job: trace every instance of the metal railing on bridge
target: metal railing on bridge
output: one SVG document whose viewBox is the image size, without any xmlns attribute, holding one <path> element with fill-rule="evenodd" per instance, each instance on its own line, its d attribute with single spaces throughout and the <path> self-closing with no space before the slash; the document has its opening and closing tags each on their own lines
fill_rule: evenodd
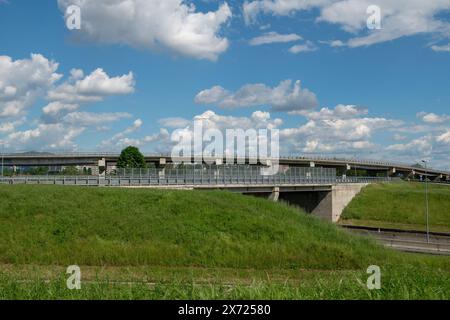
<svg viewBox="0 0 450 320">
<path fill-rule="evenodd" d="M 287 185 L 310 185 L 315 184 L 320 185 L 350 183 L 366 183 L 392 181 L 392 179 L 387 177 L 382 178 L 362 177 L 336 177 L 336 169 L 328 168 L 314 168 L 292 167 L 272 175 L 265 175 L 263 171 L 268 168 L 243 165 L 213 167 L 203 166 L 194 166 L 166 169 L 149 168 L 145 169 L 118 169 L 114 172 L 101 176 L 17 176 L 0 178 L 0 184 L 70 185 L 85 186 L 214 186 L 259 186 L 264 185 L 268 186 Z"/>
</svg>

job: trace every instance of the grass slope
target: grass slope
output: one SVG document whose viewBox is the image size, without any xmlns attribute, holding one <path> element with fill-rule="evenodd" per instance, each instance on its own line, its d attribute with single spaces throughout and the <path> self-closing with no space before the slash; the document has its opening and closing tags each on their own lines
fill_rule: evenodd
<svg viewBox="0 0 450 320">
<path fill-rule="evenodd" d="M 424 230 L 425 226 L 425 184 L 401 182 L 392 184 L 373 184 L 364 189 L 350 204 L 344 211 L 341 223 L 345 223 L 381 227 L 389 227 L 409 229 Z M 429 184 L 429 201 L 430 225 L 432 231 L 439 231 L 450 232 L 450 186 Z"/>
<path fill-rule="evenodd" d="M 448 299 L 450 290 L 450 279 L 450 259 L 446 258 L 408 255 L 391 251 L 377 245 L 370 240 L 349 234 L 328 223 L 303 214 L 296 209 L 269 201 L 220 191 L 213 192 L 40 186 L 0 186 L 0 298 L 40 299 L 67 298 L 173 299 L 232 298 L 262 299 L 269 298 L 291 299 L 308 298 L 423 298 Z M 366 268 L 373 264 L 382 266 L 383 279 L 390 279 L 381 291 L 373 292 L 365 288 Z M 65 267 L 79 264 L 83 273 L 83 290 L 74 292 L 65 288 Z"/>
<path fill-rule="evenodd" d="M 375 259 L 385 258 L 390 254 L 369 241 L 346 234 L 329 224 L 301 214 L 295 209 L 268 201 L 225 192 L 211 192 L 91 188 L 14 186 L 0 188 L 0 263 L 27 264 L 73 264 L 99 266 L 146 265 L 251 268 L 271 268 L 275 267 L 331 269 L 360 267 L 370 262 L 367 252 Z"/>
</svg>

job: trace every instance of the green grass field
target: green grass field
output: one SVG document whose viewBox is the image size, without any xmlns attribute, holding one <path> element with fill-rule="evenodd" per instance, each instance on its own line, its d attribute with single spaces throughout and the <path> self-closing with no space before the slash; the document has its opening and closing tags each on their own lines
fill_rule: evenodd
<svg viewBox="0 0 450 320">
<path fill-rule="evenodd" d="M 344 211 L 341 223 L 367 226 L 382 227 L 416 230 L 425 230 L 426 221 L 425 206 L 425 184 L 400 182 L 391 184 L 373 184 L 364 189 L 350 204 Z M 429 198 L 430 230 L 438 232 L 450 232 L 450 186 L 446 185 L 429 184 Z"/>
<path fill-rule="evenodd" d="M 306 215 L 294 208 L 266 200 L 218 191 L 182 191 L 41 186 L 0 186 L 0 298 L 7 299 L 217 299 L 225 298 L 268 299 L 357 299 L 361 298 L 386 299 L 450 299 L 450 258 L 403 254 L 383 248 L 368 239 L 353 235 L 330 224 Z M 65 269 L 70 265 L 80 265 L 82 272 L 82 291 L 69 291 L 65 285 Z M 369 291 L 365 285 L 367 277 L 366 270 L 369 265 L 379 265 L 382 270 L 382 290 Z"/>
</svg>

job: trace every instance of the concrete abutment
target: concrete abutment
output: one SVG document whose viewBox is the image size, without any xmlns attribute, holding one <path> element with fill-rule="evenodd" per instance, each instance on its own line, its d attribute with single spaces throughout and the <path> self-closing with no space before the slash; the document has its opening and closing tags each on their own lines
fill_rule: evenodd
<svg viewBox="0 0 450 320">
<path fill-rule="evenodd" d="M 309 191 L 287 192 L 279 192 L 279 201 L 284 201 L 291 205 L 299 207 L 306 211 L 308 213 L 321 218 L 325 220 L 337 223 L 341 217 L 344 210 L 357 194 L 358 195 L 367 184 L 360 183 L 356 184 L 349 184 L 333 185 L 329 191 Z"/>
</svg>

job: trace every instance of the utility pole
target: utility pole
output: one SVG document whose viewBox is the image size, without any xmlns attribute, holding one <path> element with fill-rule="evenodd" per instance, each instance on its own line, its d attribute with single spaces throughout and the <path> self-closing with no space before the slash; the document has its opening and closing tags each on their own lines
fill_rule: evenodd
<svg viewBox="0 0 450 320">
<path fill-rule="evenodd" d="M 429 244 L 430 240 L 429 219 L 429 205 L 428 186 L 428 177 L 427 179 L 428 174 L 427 161 L 423 160 L 422 162 L 424 163 L 425 167 L 425 190 L 426 208 L 426 227 L 427 241 Z"/>
</svg>

